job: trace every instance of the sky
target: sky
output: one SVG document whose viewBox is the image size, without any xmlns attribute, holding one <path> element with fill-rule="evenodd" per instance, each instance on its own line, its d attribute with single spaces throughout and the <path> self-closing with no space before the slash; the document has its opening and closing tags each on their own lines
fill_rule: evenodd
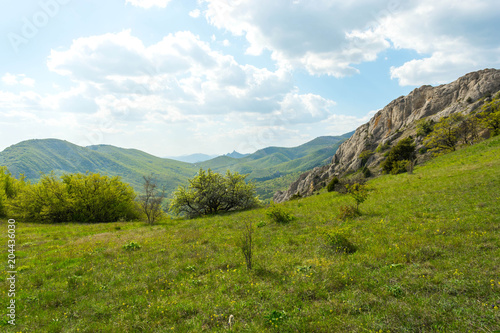
<svg viewBox="0 0 500 333">
<path fill-rule="evenodd" d="M 0 0 L 0 150 L 24 140 L 50 138 L 62 139 L 81 146 L 104 144 L 139 149 L 157 156 L 175 156 L 195 153 L 222 154 L 234 151 L 249 153 L 268 146 L 293 147 L 323 135 L 340 135 L 354 130 L 391 101 L 424 84 L 436 85 L 450 82 L 467 73 L 486 68 L 500 68 L 500 6 L 497 0 L 354 0 L 52 0 Z"/>
</svg>

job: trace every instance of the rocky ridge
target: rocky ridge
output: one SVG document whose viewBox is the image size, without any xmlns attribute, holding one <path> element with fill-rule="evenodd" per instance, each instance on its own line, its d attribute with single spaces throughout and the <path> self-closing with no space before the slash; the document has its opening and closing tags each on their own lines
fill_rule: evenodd
<svg viewBox="0 0 500 333">
<path fill-rule="evenodd" d="M 365 150 L 374 150 L 380 145 L 388 144 L 392 146 L 401 139 L 415 134 L 416 121 L 427 117 L 435 121 L 456 112 L 467 114 L 480 107 L 484 103 L 486 98 L 500 91 L 500 70 L 494 69 L 486 69 L 467 74 L 451 83 L 434 87 L 427 85 L 417 88 L 406 96 L 402 96 L 394 100 L 373 116 L 369 122 L 359 127 L 352 136 L 341 145 L 333 157 L 331 164 L 316 168 L 303 174 L 285 191 L 276 192 L 273 199 L 277 203 L 286 201 L 296 195 L 305 196 L 311 195 L 315 191 L 325 186 L 327 181 L 333 177 L 355 171 L 361 167 L 361 160 L 358 156 Z M 365 164 L 371 168 L 377 168 L 383 159 L 382 154 L 373 154 Z"/>
</svg>

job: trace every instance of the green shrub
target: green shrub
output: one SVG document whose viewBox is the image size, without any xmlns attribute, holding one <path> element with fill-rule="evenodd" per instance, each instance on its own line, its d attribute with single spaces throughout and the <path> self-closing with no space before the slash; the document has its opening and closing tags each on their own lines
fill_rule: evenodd
<svg viewBox="0 0 500 333">
<path fill-rule="evenodd" d="M 390 148 L 390 144 L 389 142 L 385 142 L 383 145 L 382 143 L 376 148 L 375 152 L 377 153 L 380 153 Z"/>
<path fill-rule="evenodd" d="M 372 173 L 370 169 L 366 166 L 364 166 L 361 171 L 362 172 L 364 177 L 367 178 L 371 177 L 372 175 Z"/>
<path fill-rule="evenodd" d="M 327 248 L 331 250 L 336 253 L 345 254 L 351 254 L 357 251 L 357 247 L 351 242 L 347 238 L 344 231 L 340 230 L 330 232 L 325 232 L 324 236 Z"/>
<path fill-rule="evenodd" d="M 361 166 L 365 166 L 368 160 L 374 153 L 373 151 L 369 150 L 363 150 L 359 156 L 359 157 L 361 160 Z"/>
<path fill-rule="evenodd" d="M 403 160 L 399 161 L 395 161 L 392 165 L 392 168 L 390 172 L 391 174 L 395 175 L 401 173 L 407 172 L 409 163 L 411 163 L 407 160 Z"/>
<path fill-rule="evenodd" d="M 281 324 L 287 319 L 287 315 L 285 311 L 279 311 L 273 310 L 272 312 L 265 316 L 266 322 L 271 326 L 275 328 L 279 326 Z"/>
<path fill-rule="evenodd" d="M 349 205 L 344 205 L 339 207 L 339 213 L 337 217 L 341 220 L 344 220 L 356 217 L 357 216 L 359 216 L 359 212 L 357 208 L 355 206 Z"/>
<path fill-rule="evenodd" d="M 384 173 L 391 173 L 395 170 L 401 170 L 399 161 L 410 160 L 414 158 L 415 152 L 415 145 L 412 138 L 406 138 L 399 141 L 389 152 L 385 161 L 380 165 Z M 405 169 L 400 172 L 403 172 L 407 169 Z"/>
<path fill-rule="evenodd" d="M 338 177 L 335 176 L 328 184 L 327 187 L 327 191 L 330 192 L 334 191 L 335 190 L 335 186 L 340 183 L 339 182 L 339 181 Z"/>
<path fill-rule="evenodd" d="M 281 223 L 287 223 L 291 222 L 294 218 L 294 216 L 283 208 L 282 206 L 274 204 L 270 206 L 266 212 L 267 216 L 271 218 L 274 222 Z"/>
<path fill-rule="evenodd" d="M 430 119 L 422 119 L 418 121 L 416 127 L 416 132 L 417 136 L 421 137 L 425 137 L 430 133 L 432 132 L 434 125 L 434 121 Z"/>
<path fill-rule="evenodd" d="M 131 186 L 122 182 L 119 177 L 110 177 L 92 173 L 80 174 L 66 174 L 59 179 L 52 173 L 47 175 L 43 175 L 38 183 L 34 184 L 20 180 L 17 184 L 17 195 L 10 200 L 10 206 L 14 215 L 33 222 L 51 223 L 66 222 L 81 222 L 88 223 L 115 222 L 121 220 L 133 220 L 139 216 L 135 202 L 135 194 Z"/>
<path fill-rule="evenodd" d="M 142 247 L 139 244 L 133 241 L 131 241 L 131 242 L 123 246 L 123 250 L 124 249 L 128 251 L 133 251 L 138 250 Z"/>
</svg>

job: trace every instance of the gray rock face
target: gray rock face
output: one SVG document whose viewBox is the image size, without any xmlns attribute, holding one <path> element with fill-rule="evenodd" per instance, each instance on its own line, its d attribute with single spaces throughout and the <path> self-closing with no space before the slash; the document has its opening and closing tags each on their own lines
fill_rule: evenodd
<svg viewBox="0 0 500 333">
<path fill-rule="evenodd" d="M 306 196 L 310 195 L 316 190 L 324 186 L 327 181 L 335 175 L 341 175 L 358 169 L 361 165 L 360 154 L 365 150 L 375 150 L 378 145 L 388 143 L 394 144 L 401 139 L 415 133 L 415 126 L 417 121 L 426 117 L 435 121 L 456 112 L 469 113 L 482 105 L 485 96 L 492 95 L 500 91 L 500 70 L 494 69 L 487 69 L 470 73 L 451 83 L 434 87 L 430 86 L 423 86 L 416 89 L 406 96 L 399 97 L 377 112 L 369 122 L 359 127 L 352 136 L 341 145 L 333 157 L 331 164 L 323 167 L 316 168 L 303 174 L 294 182 L 290 186 L 288 190 L 276 192 L 273 199 L 276 203 L 289 200 L 294 195 Z M 373 156 L 367 161 L 370 167 L 378 166 L 382 160 L 381 156 Z"/>
</svg>

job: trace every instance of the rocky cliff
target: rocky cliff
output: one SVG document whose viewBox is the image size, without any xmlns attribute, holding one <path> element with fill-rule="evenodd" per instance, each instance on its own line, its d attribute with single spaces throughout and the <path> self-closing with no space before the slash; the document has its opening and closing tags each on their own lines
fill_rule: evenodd
<svg viewBox="0 0 500 333">
<path fill-rule="evenodd" d="M 470 73 L 451 83 L 434 87 L 430 86 L 423 86 L 414 90 L 408 95 L 397 98 L 375 114 L 369 122 L 359 127 L 352 136 L 341 145 L 333 157 L 331 164 L 316 168 L 303 174 L 294 182 L 290 186 L 288 190 L 276 192 L 273 199 L 276 203 L 288 200 L 294 195 L 307 196 L 325 185 L 327 181 L 335 175 L 340 175 L 357 170 L 362 165 L 359 156 L 364 150 L 375 150 L 379 145 L 388 144 L 393 145 L 401 139 L 414 134 L 417 120 L 428 117 L 436 121 L 442 117 L 457 112 L 469 113 L 482 105 L 487 97 L 500 91 L 500 70 L 494 69 L 487 69 Z M 377 167 L 384 158 L 380 154 L 374 154 L 366 163 L 371 168 Z"/>
</svg>

